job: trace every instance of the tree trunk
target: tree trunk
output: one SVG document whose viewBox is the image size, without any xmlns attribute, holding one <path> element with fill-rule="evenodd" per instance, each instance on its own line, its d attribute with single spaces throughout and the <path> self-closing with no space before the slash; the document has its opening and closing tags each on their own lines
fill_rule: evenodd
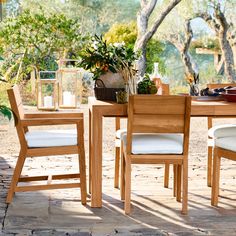
<svg viewBox="0 0 236 236">
<path fill-rule="evenodd" d="M 218 33 L 220 44 L 221 49 L 222 51 L 222 55 L 224 59 L 225 65 L 225 74 L 228 80 L 231 81 L 236 81 L 236 74 L 234 66 L 234 61 L 233 52 L 230 43 L 228 39 L 228 31 L 230 26 L 229 25 L 226 19 L 224 14 L 222 13 L 220 9 L 220 5 L 218 4 L 217 8 L 215 10 L 215 15 L 219 22 L 221 27 L 219 28 Z"/>
<path fill-rule="evenodd" d="M 191 75 L 194 77 L 198 75 L 199 73 L 198 69 L 197 69 L 196 65 L 192 60 L 192 58 L 190 54 L 189 55 L 189 50 L 190 46 L 193 36 L 193 32 L 191 26 L 191 20 L 188 20 L 186 23 L 186 27 L 185 32 L 186 38 L 184 43 L 183 48 L 184 49 L 180 50 L 182 59 L 184 64 L 186 73 Z"/>
<path fill-rule="evenodd" d="M 155 8 L 157 1 L 158 0 L 151 0 L 149 1 L 145 0 L 141 0 L 141 8 L 137 16 L 137 26 L 138 32 L 137 39 L 135 43 L 135 51 L 140 51 L 141 55 L 137 63 L 137 68 L 141 76 L 145 73 L 146 65 L 146 52 L 147 44 L 152 37 L 154 35 L 158 28 L 165 18 L 171 11 L 181 0 L 172 0 L 166 9 L 165 9 L 160 13 L 158 18 L 156 19 L 154 23 L 150 28 L 148 31 L 148 24 L 150 16 Z"/>
<path fill-rule="evenodd" d="M 208 13 L 204 13 L 200 15 L 208 24 L 215 32 L 219 40 L 222 53 L 222 57 L 224 61 L 224 66 L 225 74 L 228 80 L 232 82 L 232 81 L 236 81 L 236 76 L 235 65 L 236 61 L 234 60 L 233 51 L 230 44 L 229 39 L 228 41 L 229 27 L 230 27 L 224 14 L 221 10 L 221 6 L 222 5 L 218 4 L 214 7 L 214 15 L 215 19 Z"/>
</svg>

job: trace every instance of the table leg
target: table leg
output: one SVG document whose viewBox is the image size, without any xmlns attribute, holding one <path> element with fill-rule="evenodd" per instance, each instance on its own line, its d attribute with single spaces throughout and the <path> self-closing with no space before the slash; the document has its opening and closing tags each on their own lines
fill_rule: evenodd
<svg viewBox="0 0 236 236">
<path fill-rule="evenodd" d="M 91 117 L 91 138 L 90 142 L 91 146 L 90 148 L 91 154 L 90 158 L 91 162 L 91 207 L 102 207 L 102 116 L 99 111 L 95 108 L 92 108 Z"/>
</svg>

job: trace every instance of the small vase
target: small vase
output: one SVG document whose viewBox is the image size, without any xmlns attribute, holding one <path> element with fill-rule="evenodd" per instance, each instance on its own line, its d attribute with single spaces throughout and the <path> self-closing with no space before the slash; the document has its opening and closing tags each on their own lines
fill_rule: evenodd
<svg viewBox="0 0 236 236">
<path fill-rule="evenodd" d="M 116 100 L 118 104 L 123 104 L 128 102 L 128 98 L 127 93 L 126 91 L 119 91 L 117 92 L 116 93 Z"/>
</svg>

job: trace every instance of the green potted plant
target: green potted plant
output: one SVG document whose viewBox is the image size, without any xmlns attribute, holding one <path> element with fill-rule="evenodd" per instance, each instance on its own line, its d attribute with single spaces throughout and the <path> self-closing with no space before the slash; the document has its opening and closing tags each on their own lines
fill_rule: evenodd
<svg viewBox="0 0 236 236">
<path fill-rule="evenodd" d="M 138 84 L 138 94 L 155 94 L 157 93 L 157 89 L 155 84 L 154 81 L 151 80 L 148 74 L 145 74 L 143 78 Z"/>
<path fill-rule="evenodd" d="M 123 43 L 112 43 L 108 44 L 106 40 L 101 36 L 94 35 L 81 55 L 82 58 L 81 65 L 84 69 L 88 70 L 93 73 L 93 78 L 95 81 L 95 95 L 98 99 L 103 100 L 115 100 L 115 92 L 125 88 L 125 82 L 131 78 L 134 74 L 132 72 L 133 62 L 137 59 L 137 55 L 132 48 L 128 47 Z M 108 87 L 109 89 L 104 90 Z"/>
</svg>

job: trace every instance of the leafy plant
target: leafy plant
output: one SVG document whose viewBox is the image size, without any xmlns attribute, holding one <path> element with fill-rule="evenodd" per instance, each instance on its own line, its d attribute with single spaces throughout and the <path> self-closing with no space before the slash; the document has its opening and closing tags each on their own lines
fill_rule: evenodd
<svg viewBox="0 0 236 236">
<path fill-rule="evenodd" d="M 77 53 L 81 48 L 85 38 L 80 31 L 80 25 L 77 20 L 68 18 L 62 14 L 52 14 L 48 16 L 42 11 L 40 13 L 34 14 L 27 10 L 22 12 L 19 16 L 15 17 L 7 18 L 0 25 L 0 53 L 3 57 L 4 61 L 0 69 L 1 73 L 7 81 L 15 79 L 16 80 L 27 79 L 30 72 L 34 69 L 37 71 L 42 70 L 56 70 L 55 65 L 55 61 L 62 57 L 66 57 L 69 53 L 73 52 L 77 57 Z"/>
<path fill-rule="evenodd" d="M 114 24 L 110 29 L 104 36 L 108 43 L 123 42 L 129 47 L 133 49 L 137 38 L 137 27 L 136 22 L 132 21 L 129 23 L 124 23 Z M 152 39 L 148 42 L 147 47 L 147 52 L 146 54 L 147 58 L 147 62 L 146 73 L 151 73 L 153 70 L 153 63 L 158 62 L 160 66 L 160 72 L 163 73 L 165 72 L 165 65 L 164 61 L 161 57 L 162 54 L 164 49 L 164 44 L 158 40 L 154 39 Z"/>
<path fill-rule="evenodd" d="M 144 77 L 138 84 L 138 94 L 153 94 L 157 93 L 157 89 L 155 83 L 149 79 L 151 78 L 149 77 L 146 73 Z"/>
<path fill-rule="evenodd" d="M 134 52 L 132 48 L 128 47 L 123 43 L 112 43 L 108 44 L 106 40 L 104 40 L 102 36 L 95 35 L 87 45 L 85 50 L 81 53 L 82 60 L 80 64 L 84 69 L 89 70 L 93 73 L 95 81 L 100 75 L 105 73 L 108 71 L 115 73 L 125 68 L 130 67 L 133 65 L 134 60 L 136 60 L 137 56 Z"/>
<path fill-rule="evenodd" d="M 0 113 L 5 117 L 7 117 L 10 121 L 12 117 L 12 114 L 11 109 L 4 105 L 0 105 Z"/>
</svg>

